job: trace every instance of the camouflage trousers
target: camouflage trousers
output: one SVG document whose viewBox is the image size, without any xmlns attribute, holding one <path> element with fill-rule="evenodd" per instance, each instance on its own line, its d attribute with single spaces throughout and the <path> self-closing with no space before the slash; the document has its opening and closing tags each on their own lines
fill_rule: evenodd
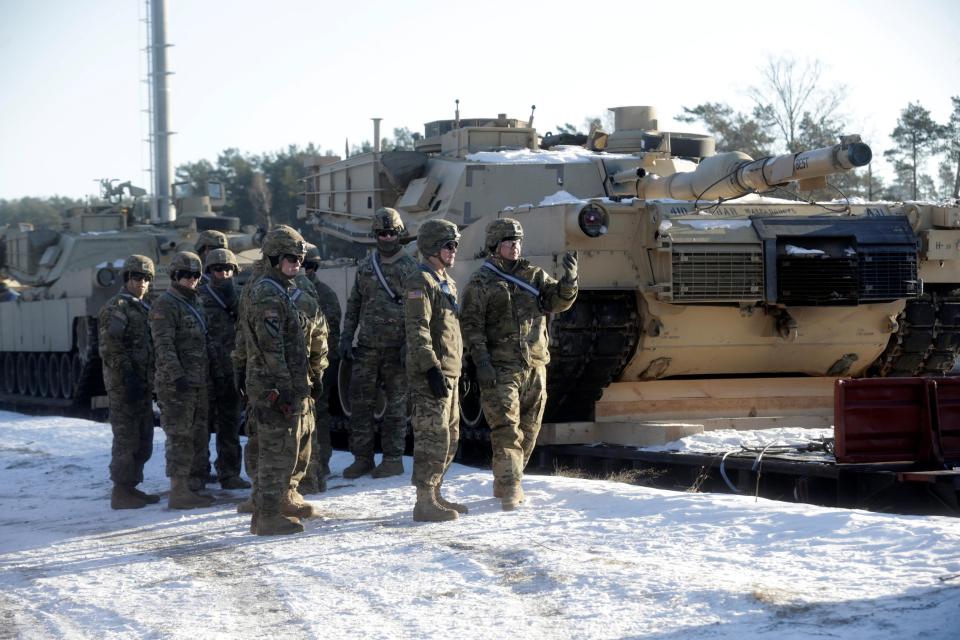
<svg viewBox="0 0 960 640">
<path fill-rule="evenodd" d="M 540 429 L 547 396 L 546 389 L 546 368 L 542 366 L 518 371 L 497 366 L 497 383 L 493 388 L 481 389 L 481 403 L 484 414 L 491 429 L 492 465 L 495 482 L 504 486 L 520 482 L 535 445 Z"/>
<path fill-rule="evenodd" d="M 161 424 L 166 434 L 166 476 L 171 477 L 186 477 L 191 474 L 191 470 L 199 467 L 208 455 L 208 402 L 206 385 L 189 389 L 184 393 L 179 393 L 175 389 L 163 387 L 158 391 L 158 401 L 161 412 Z"/>
<path fill-rule="evenodd" d="M 414 459 L 411 483 L 419 487 L 436 486 L 440 484 L 446 471 L 455 457 L 459 440 L 459 377 L 445 376 L 452 387 L 450 395 L 446 398 L 438 399 L 431 392 L 425 376 L 412 373 L 408 380 L 412 403 L 412 420 L 414 435 Z"/>
<path fill-rule="evenodd" d="M 331 430 L 334 420 L 330 413 L 330 395 L 336 387 L 338 366 L 340 361 L 331 361 L 330 366 L 324 371 L 323 378 L 324 390 L 321 396 L 315 404 L 315 420 L 311 452 L 311 461 L 307 471 L 307 475 L 323 473 L 329 475 L 329 462 L 332 456 Z"/>
<path fill-rule="evenodd" d="M 289 418 L 276 408 L 257 402 L 250 408 L 255 415 L 255 435 L 248 442 L 248 472 L 253 471 L 251 477 L 254 481 L 253 496 L 254 503 L 261 512 L 271 514 L 279 512 L 281 501 L 290 487 L 291 479 L 297 467 L 300 453 L 305 446 L 309 456 L 308 417 L 313 408 L 308 401 L 304 399 Z M 255 439 L 256 462 L 251 463 L 249 443 Z"/>
<path fill-rule="evenodd" d="M 298 449 L 296 463 L 290 478 L 289 483 L 290 488 L 296 489 L 303 480 L 309 467 L 311 467 L 313 446 L 316 437 L 315 428 L 315 412 L 314 403 L 311 398 L 306 398 L 307 408 L 304 413 L 302 422 L 305 433 L 298 441 Z M 315 473 L 316 466 L 310 472 Z"/>
<path fill-rule="evenodd" d="M 405 372 L 401 364 L 400 348 L 390 348 L 378 349 L 359 346 L 355 349 L 350 386 L 350 400 L 352 412 L 349 429 L 351 453 L 356 457 L 373 457 L 375 429 L 374 412 L 378 397 L 377 386 L 378 380 L 383 382 L 386 394 L 386 408 L 381 429 L 381 443 L 384 456 L 401 457 L 405 447 L 407 396 Z"/>
<path fill-rule="evenodd" d="M 132 402 L 128 401 L 125 389 L 121 388 L 117 390 L 108 390 L 109 415 L 113 436 L 111 452 L 110 477 L 115 484 L 127 486 L 135 486 L 143 481 L 143 469 L 146 462 L 151 458 L 153 449 L 154 421 L 151 394 L 146 393 Z"/>
<path fill-rule="evenodd" d="M 215 385 L 211 394 L 212 398 L 210 411 L 211 415 L 211 429 L 216 435 L 216 447 L 217 457 L 215 465 L 218 480 L 222 482 L 226 478 L 239 477 L 241 470 L 242 451 L 239 436 L 240 410 L 240 398 L 232 381 L 226 382 L 220 382 Z"/>
</svg>

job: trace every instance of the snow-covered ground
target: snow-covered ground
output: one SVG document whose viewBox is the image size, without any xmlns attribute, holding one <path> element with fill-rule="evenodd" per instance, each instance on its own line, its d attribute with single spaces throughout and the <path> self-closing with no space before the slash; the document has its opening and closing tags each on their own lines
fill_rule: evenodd
<svg viewBox="0 0 960 640">
<path fill-rule="evenodd" d="M 313 501 L 327 515 L 307 523 L 304 535 L 264 539 L 248 534 L 249 518 L 234 513 L 245 492 L 216 492 L 220 502 L 207 509 L 175 513 L 158 504 L 136 511 L 111 511 L 107 473 L 110 433 L 107 425 L 73 419 L 28 417 L 0 411 L 0 638 L 480 638 L 958 638 L 960 626 L 960 519 L 888 515 L 768 501 L 741 496 L 679 493 L 595 480 L 534 476 L 525 481 L 528 503 L 516 512 L 502 513 L 492 496 L 490 472 L 454 465 L 445 484 L 450 495 L 469 504 L 470 513 L 454 523 L 419 525 L 410 519 L 414 493 L 407 477 L 349 482 L 334 476 L 330 490 Z M 147 466 L 146 490 L 163 491 L 163 433 L 157 429 L 154 457 Z M 349 461 L 349 454 L 336 452 L 332 467 L 337 474 Z"/>
</svg>

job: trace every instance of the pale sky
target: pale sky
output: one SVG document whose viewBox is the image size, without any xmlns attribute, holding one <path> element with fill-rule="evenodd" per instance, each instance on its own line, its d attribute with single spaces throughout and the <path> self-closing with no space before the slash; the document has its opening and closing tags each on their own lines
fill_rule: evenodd
<svg viewBox="0 0 960 640">
<path fill-rule="evenodd" d="M 748 111 L 746 92 L 769 54 L 821 60 L 826 66 L 825 83 L 847 85 L 848 133 L 861 133 L 874 149 L 878 171 L 900 110 L 918 100 L 941 123 L 950 115 L 950 95 L 960 95 L 960 3 L 955 0 L 758 2 L 704 1 L 605 3 L 559 0 L 548 3 L 411 0 L 404 2 L 289 0 L 167 0 L 170 81 L 171 165 L 216 157 L 226 147 L 259 154 L 311 142 L 342 155 L 346 137 L 354 144 L 373 137 L 370 117 L 383 117 L 382 134 L 403 126 L 419 132 L 426 121 L 453 117 L 454 99 L 461 99 L 461 117 L 485 117 L 503 113 L 525 120 L 536 103 L 535 125 L 542 134 L 567 121 L 580 126 L 585 119 L 618 105 L 652 105 L 658 108 L 661 130 L 696 131 L 696 127 L 672 121 L 683 107 L 716 100 Z M 0 198 L 59 194 L 77 197 L 97 192 L 96 178 L 118 178 L 149 188 L 146 109 L 144 0 L 0 0 Z"/>
</svg>

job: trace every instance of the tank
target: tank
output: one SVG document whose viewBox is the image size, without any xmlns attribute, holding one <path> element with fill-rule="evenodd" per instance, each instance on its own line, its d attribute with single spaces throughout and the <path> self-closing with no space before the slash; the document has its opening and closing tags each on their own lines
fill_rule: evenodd
<svg viewBox="0 0 960 640">
<path fill-rule="evenodd" d="M 0 230 L 0 274 L 20 283 L 19 296 L 14 302 L 0 303 L 0 399 L 21 406 L 40 405 L 84 410 L 91 408 L 91 401 L 104 392 L 97 346 L 97 315 L 101 306 L 123 286 L 119 271 L 126 257 L 133 253 L 149 256 L 157 263 L 157 277 L 149 295 L 154 296 L 170 285 L 166 265 L 179 250 L 193 250 L 199 231 L 216 229 L 228 234 L 230 247 L 246 265 L 259 255 L 259 249 L 254 247 L 255 229 L 240 230 L 239 219 L 217 215 L 224 201 L 220 183 L 209 183 L 205 194 L 195 194 L 184 185 L 175 185 L 177 217 L 163 226 L 147 224 L 148 215 L 141 199 L 145 191 L 129 184 L 102 181 L 103 203 L 66 210 L 62 229 L 34 229 L 28 224 Z"/>
<path fill-rule="evenodd" d="M 757 160 L 738 152 L 716 154 L 711 137 L 660 130 L 654 107 L 615 107 L 616 131 L 579 136 L 539 136 L 530 123 L 506 118 L 431 121 L 414 151 L 380 151 L 309 165 L 302 216 L 324 234 L 361 245 L 371 245 L 370 217 L 379 206 L 395 206 L 406 223 L 411 241 L 424 220 L 442 217 L 459 225 L 463 237 L 453 275 L 462 289 L 483 260 L 484 229 L 490 220 L 507 215 L 521 221 L 525 230 L 523 256 L 559 278 L 565 251 L 579 251 L 580 294 L 574 307 L 552 319 L 546 421 L 592 420 L 595 402 L 611 382 L 734 377 L 943 375 L 952 368 L 960 347 L 960 206 L 956 203 L 838 201 L 823 203 L 765 197 L 757 194 L 796 181 L 801 190 L 822 187 L 828 176 L 867 165 L 872 157 L 870 147 L 854 135 L 841 137 L 837 145 Z M 482 419 L 468 362 L 461 407 L 464 426 L 478 425 Z M 345 297 L 352 275 L 347 270 L 331 270 L 321 276 Z"/>
</svg>

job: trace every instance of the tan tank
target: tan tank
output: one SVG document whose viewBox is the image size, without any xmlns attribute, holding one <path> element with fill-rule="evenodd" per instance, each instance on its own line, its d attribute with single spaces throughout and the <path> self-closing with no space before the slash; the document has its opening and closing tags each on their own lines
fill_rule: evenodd
<svg viewBox="0 0 960 640">
<path fill-rule="evenodd" d="M 616 132 L 594 132 L 577 146 L 550 146 L 559 138 L 539 135 L 528 123 L 505 118 L 429 122 L 416 151 L 379 151 L 309 168 L 303 216 L 329 235 L 370 245 L 369 218 L 380 205 L 398 208 L 413 238 L 422 221 L 442 216 L 461 227 L 462 239 L 454 276 L 462 288 L 480 263 L 485 224 L 499 216 L 517 217 L 525 227 L 524 256 L 559 278 L 559 261 L 566 250 L 579 250 L 581 295 L 573 309 L 552 319 L 547 421 L 592 420 L 594 404 L 610 382 L 768 376 L 938 375 L 951 370 L 960 346 L 960 206 L 915 203 L 807 202 L 759 197 L 755 193 L 796 181 L 803 190 L 822 186 L 827 176 L 868 164 L 872 151 L 856 136 L 844 136 L 838 145 L 754 161 L 742 153 L 714 154 L 711 138 L 659 131 L 653 107 L 615 108 Z M 464 418 L 467 426 L 480 420 L 474 393 L 464 393 Z M 351 275 L 341 270 L 323 276 L 345 296 Z"/>
<path fill-rule="evenodd" d="M 239 230 L 239 219 L 217 215 L 217 211 L 224 201 L 219 183 L 208 185 L 208 194 L 193 195 L 181 185 L 177 193 L 177 218 L 169 224 L 153 225 L 141 222 L 147 218 L 141 199 L 145 192 L 127 183 L 115 186 L 112 181 L 102 181 L 104 204 L 67 210 L 62 229 L 34 229 L 28 224 L 0 231 L 0 274 L 20 282 L 19 297 L 15 302 L 0 303 L 0 399 L 23 405 L 76 406 L 89 409 L 90 398 L 103 393 L 97 342 L 96 316 L 102 304 L 123 286 L 119 271 L 127 255 L 142 254 L 152 258 L 158 266 L 157 279 L 151 289 L 154 296 L 170 284 L 165 266 L 178 250 L 193 249 L 199 232 L 210 228 L 226 232 L 231 247 L 244 265 L 260 255 L 254 244 L 254 229 Z"/>
</svg>

